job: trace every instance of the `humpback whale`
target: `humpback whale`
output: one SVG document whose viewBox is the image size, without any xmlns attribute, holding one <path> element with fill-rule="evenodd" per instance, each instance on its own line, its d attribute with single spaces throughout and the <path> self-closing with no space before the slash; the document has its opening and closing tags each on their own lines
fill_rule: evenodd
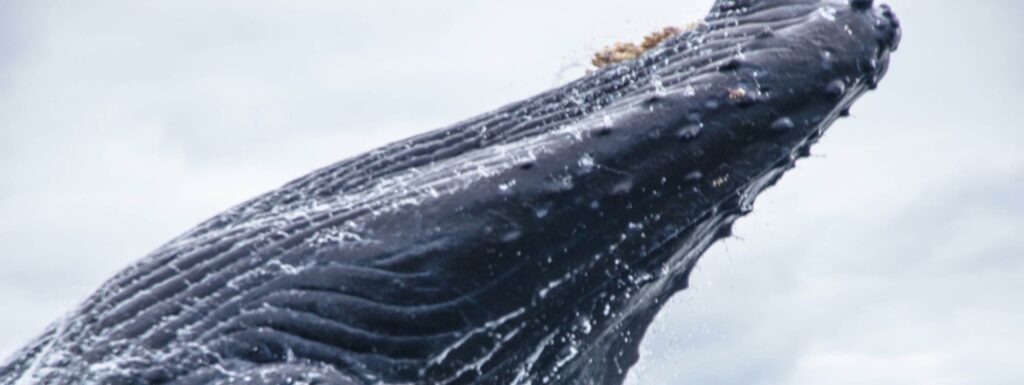
<svg viewBox="0 0 1024 385">
<path fill-rule="evenodd" d="M 638 346 L 650 322 L 669 297 L 683 289 L 700 255 L 717 240 L 729 236 L 732 222 L 749 211 L 757 194 L 775 183 L 861 95 L 877 86 L 900 39 L 900 23 L 888 7 L 865 0 L 720 0 L 700 25 L 668 38 L 632 60 L 611 64 L 564 86 L 453 125 L 386 146 L 318 170 L 216 216 L 159 248 L 102 285 L 94 294 L 0 366 L 0 384 L 252 384 L 368 385 L 373 384 L 620 384 L 638 357 Z"/>
</svg>

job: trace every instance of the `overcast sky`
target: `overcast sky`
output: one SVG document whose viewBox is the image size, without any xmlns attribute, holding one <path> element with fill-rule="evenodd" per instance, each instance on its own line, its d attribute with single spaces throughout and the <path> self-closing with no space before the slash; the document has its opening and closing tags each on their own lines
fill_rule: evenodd
<svg viewBox="0 0 1024 385">
<path fill-rule="evenodd" d="M 297 0 L 0 0 L 0 315 L 0 356 L 8 356 L 121 268 L 207 217 L 321 166 L 400 138 L 437 128 L 551 88 L 584 73 L 590 53 L 615 40 L 636 40 L 653 29 L 700 19 L 712 0 L 521 0 L 517 1 Z M 1021 108 L 1024 2 L 1017 0 L 891 0 L 904 25 L 904 40 L 886 80 L 853 108 L 854 116 L 835 125 L 808 158 L 758 201 L 753 214 L 738 223 L 735 238 L 717 245 L 702 259 L 690 290 L 680 293 L 662 313 L 645 342 L 642 362 L 630 377 L 633 384 L 931 384 L 1019 384 L 1024 375 L 1024 159 Z"/>
</svg>

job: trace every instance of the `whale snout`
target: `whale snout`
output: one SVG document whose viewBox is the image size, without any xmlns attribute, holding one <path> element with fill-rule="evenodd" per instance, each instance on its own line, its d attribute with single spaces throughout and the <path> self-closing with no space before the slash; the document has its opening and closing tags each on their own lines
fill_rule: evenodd
<svg viewBox="0 0 1024 385">
<path fill-rule="evenodd" d="M 881 52 L 891 52 L 897 50 L 902 36 L 902 32 L 899 19 L 888 4 L 883 4 L 875 6 L 873 0 L 848 0 L 848 6 L 854 11 L 868 13 L 875 23 L 874 26 L 875 30 L 874 36 Z"/>
<path fill-rule="evenodd" d="M 899 19 L 892 10 L 889 5 L 884 4 L 879 7 L 878 11 L 880 15 L 880 21 L 876 28 L 878 42 L 883 48 L 894 52 L 898 49 L 902 35 L 902 31 Z"/>
<path fill-rule="evenodd" d="M 888 4 L 883 4 L 875 6 L 872 0 L 849 0 L 849 7 L 856 13 L 864 13 L 870 22 L 872 30 L 870 34 L 864 34 L 870 37 L 876 46 L 876 57 L 863 69 L 874 73 L 869 73 L 869 85 L 873 90 L 888 70 L 890 54 L 898 50 L 902 36 L 902 30 L 899 18 Z"/>
</svg>

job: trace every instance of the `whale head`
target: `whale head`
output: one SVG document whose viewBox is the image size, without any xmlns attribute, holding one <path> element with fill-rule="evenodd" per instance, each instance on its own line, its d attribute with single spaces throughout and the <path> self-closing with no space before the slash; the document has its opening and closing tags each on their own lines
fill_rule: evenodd
<svg viewBox="0 0 1024 385">
<path fill-rule="evenodd" d="M 527 100 L 326 167 L 217 216 L 171 242 L 110 280 L 92 297 L 0 369 L 0 384 L 245 384 L 314 383 L 341 385 L 397 384 L 619 384 L 638 357 L 637 347 L 653 318 L 671 295 L 683 289 L 699 257 L 714 241 L 729 235 L 732 222 L 750 211 L 756 195 L 777 181 L 862 94 L 878 85 L 900 40 L 900 24 L 890 9 L 867 0 L 719 0 L 703 23 L 664 39 L 634 59 L 606 65 L 593 74 Z"/>
</svg>

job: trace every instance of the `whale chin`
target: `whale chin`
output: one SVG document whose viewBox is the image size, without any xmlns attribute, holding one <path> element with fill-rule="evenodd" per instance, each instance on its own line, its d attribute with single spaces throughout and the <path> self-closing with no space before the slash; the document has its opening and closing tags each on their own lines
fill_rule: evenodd
<svg viewBox="0 0 1024 385">
<path fill-rule="evenodd" d="M 718 239 L 729 236 L 732 223 L 750 210 L 756 195 L 775 183 L 861 95 L 877 86 L 900 39 L 900 24 L 890 9 L 867 0 L 719 0 L 701 25 L 668 38 L 634 59 L 610 65 L 569 84 L 473 118 L 333 164 L 222 213 L 178 237 L 112 278 L 85 302 L 0 368 L 0 384 L 299 384 L 621 384 L 649 324 L 671 295 L 687 287 L 688 277 L 703 252 Z"/>
</svg>

